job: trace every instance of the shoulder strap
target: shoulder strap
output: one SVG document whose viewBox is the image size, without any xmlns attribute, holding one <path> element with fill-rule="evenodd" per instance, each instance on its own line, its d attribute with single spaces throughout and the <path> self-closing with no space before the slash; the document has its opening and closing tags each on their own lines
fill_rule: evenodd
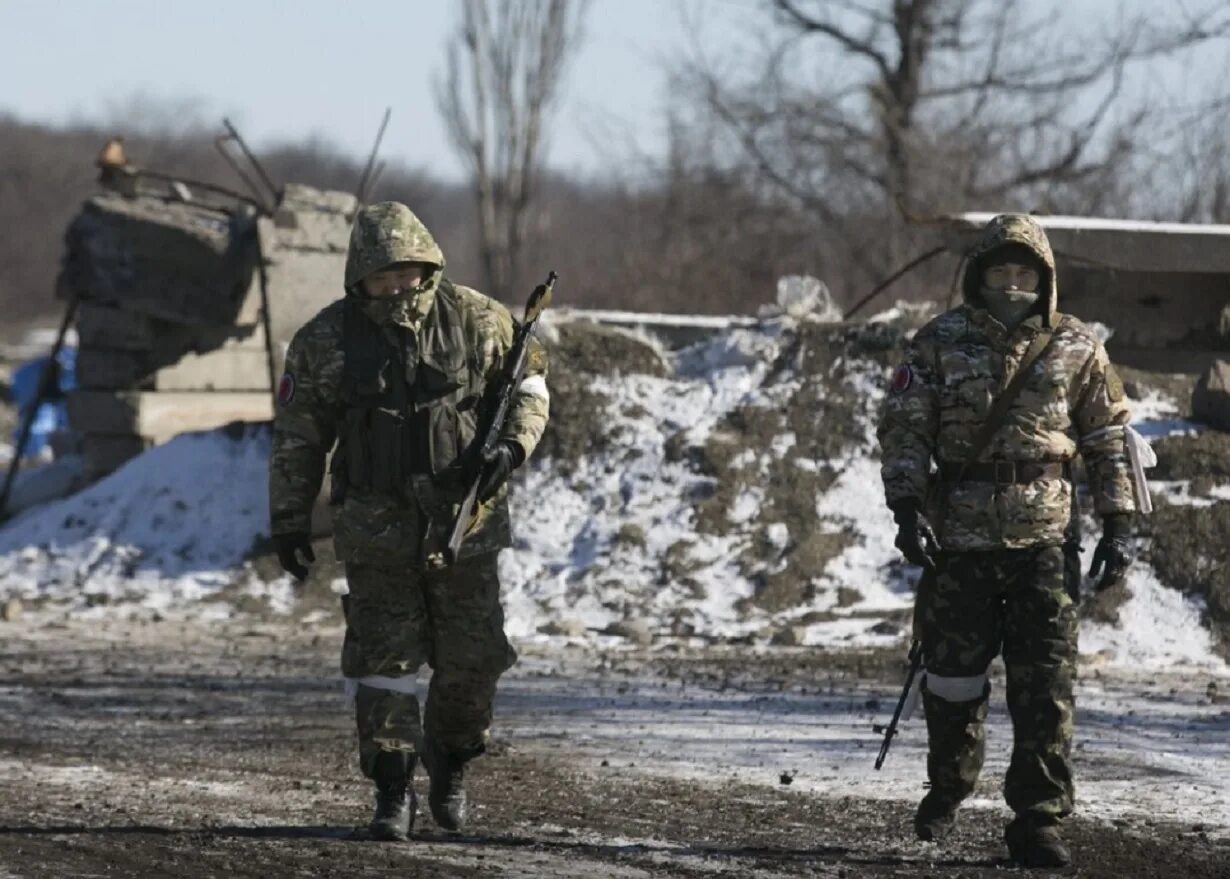
<svg viewBox="0 0 1230 879">
<path fill-rule="evenodd" d="M 990 411 L 975 436 L 969 453 L 956 480 L 960 482 L 969 466 L 976 462 L 1002 424 L 1004 419 L 1016 398 L 1025 385 L 1031 368 L 1048 348 L 1053 338 L 1053 329 L 1044 327 L 1033 339 L 1016 371 L 1005 388 L 993 402 Z"/>
</svg>

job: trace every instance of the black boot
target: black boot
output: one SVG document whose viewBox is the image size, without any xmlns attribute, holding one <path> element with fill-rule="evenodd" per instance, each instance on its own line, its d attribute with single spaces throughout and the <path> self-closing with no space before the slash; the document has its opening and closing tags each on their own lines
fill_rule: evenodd
<svg viewBox="0 0 1230 879">
<path fill-rule="evenodd" d="M 960 799 L 946 796 L 934 788 L 924 796 L 918 807 L 914 820 L 914 828 L 919 839 L 928 842 L 941 840 L 952 828 Z"/>
<path fill-rule="evenodd" d="M 423 761 L 430 778 L 429 803 L 433 819 L 444 830 L 455 832 L 463 829 L 466 819 L 466 794 L 464 786 L 464 768 L 466 760 L 463 756 L 446 753 L 433 745 L 429 738 L 424 744 Z"/>
<path fill-rule="evenodd" d="M 1019 816 L 1008 825 L 1004 834 L 1011 859 L 1019 865 L 1032 868 L 1052 868 L 1068 866 L 1071 861 L 1070 851 L 1063 842 L 1057 824 L 1040 822 L 1027 816 Z"/>
<path fill-rule="evenodd" d="M 373 839 L 389 841 L 405 841 L 408 837 L 414 821 L 417 803 L 412 784 L 415 756 L 411 753 L 400 751 L 382 751 L 376 758 L 373 776 L 377 789 L 375 811 L 368 828 Z"/>
</svg>

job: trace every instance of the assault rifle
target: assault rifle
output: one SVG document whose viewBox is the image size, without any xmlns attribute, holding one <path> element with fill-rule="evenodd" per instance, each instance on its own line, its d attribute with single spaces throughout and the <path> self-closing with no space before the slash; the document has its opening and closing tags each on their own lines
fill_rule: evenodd
<svg viewBox="0 0 1230 879">
<path fill-rule="evenodd" d="M 903 716 L 908 720 L 913 712 L 921 695 L 919 675 L 922 670 L 923 660 L 922 613 L 935 577 L 935 568 L 929 565 L 924 569 L 917 586 L 914 612 L 913 637 L 907 658 L 908 667 L 905 682 L 890 722 L 887 726 L 879 724 L 873 725 L 873 731 L 884 736 L 875 765 L 875 770 L 880 770 L 886 758 L 899 723 Z"/>
<path fill-rule="evenodd" d="M 891 719 L 887 726 L 876 723 L 873 727 L 873 731 L 884 736 L 874 768 L 880 770 L 887 756 L 893 738 L 896 734 L 899 721 L 907 704 L 910 699 L 916 677 L 921 669 L 923 654 L 921 641 L 915 640 L 911 645 L 907 659 L 909 664 L 904 686 Z"/>
<path fill-rule="evenodd" d="M 493 405 L 482 443 L 475 451 L 475 459 L 479 465 L 471 480 L 466 494 L 459 508 L 447 542 L 443 549 L 428 558 L 429 566 L 439 568 L 453 564 L 458 557 L 461 547 L 474 520 L 482 474 L 482 464 L 490 459 L 500 441 L 513 399 L 523 379 L 528 363 L 529 346 L 533 329 L 538 319 L 550 303 L 557 274 L 551 270 L 545 282 L 534 289 L 527 303 L 521 325 L 515 329 L 513 346 L 507 356 L 504 368 L 491 390 Z"/>
</svg>

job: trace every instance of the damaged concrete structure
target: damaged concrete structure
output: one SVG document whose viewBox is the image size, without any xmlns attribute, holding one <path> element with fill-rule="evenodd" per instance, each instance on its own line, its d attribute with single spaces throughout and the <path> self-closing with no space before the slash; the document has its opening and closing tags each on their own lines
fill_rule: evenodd
<svg viewBox="0 0 1230 879">
<path fill-rule="evenodd" d="M 1101 322 L 1115 331 L 1107 346 L 1117 362 L 1143 369 L 1199 373 L 1230 349 L 1230 225 L 1173 223 L 1039 215 L 1033 217 L 1044 227 L 1056 255 L 1062 309 L 1084 320 Z M 953 254 L 963 254 L 994 213 L 966 213 L 944 218 L 942 225 L 945 245 Z"/>
<path fill-rule="evenodd" d="M 339 295 L 350 224 L 357 202 L 352 195 L 286 185 L 270 216 L 242 199 L 228 198 L 178 182 L 163 185 L 143 182 L 139 187 L 101 193 L 88 200 L 66 234 L 67 253 L 59 284 L 61 297 L 78 301 L 76 325 L 80 346 L 77 369 L 79 389 L 68 400 L 70 420 L 81 441 L 87 477 L 101 477 L 146 448 L 183 432 L 209 429 L 236 421 L 271 420 L 273 385 L 292 334 L 301 324 Z"/>
</svg>

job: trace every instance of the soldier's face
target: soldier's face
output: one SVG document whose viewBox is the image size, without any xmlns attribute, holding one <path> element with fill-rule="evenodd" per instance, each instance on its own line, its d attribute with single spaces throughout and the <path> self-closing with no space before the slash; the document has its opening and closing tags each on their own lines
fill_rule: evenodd
<svg viewBox="0 0 1230 879">
<path fill-rule="evenodd" d="M 420 263 L 398 263 L 370 274 L 361 281 L 365 295 L 374 298 L 387 298 L 418 288 L 426 278 L 428 268 Z"/>
<path fill-rule="evenodd" d="M 987 288 L 995 290 L 1007 290 L 1012 289 L 1028 292 L 1036 292 L 1040 281 L 1038 270 L 1032 266 L 1020 263 L 1006 262 L 988 266 L 983 272 L 983 285 Z"/>
</svg>

